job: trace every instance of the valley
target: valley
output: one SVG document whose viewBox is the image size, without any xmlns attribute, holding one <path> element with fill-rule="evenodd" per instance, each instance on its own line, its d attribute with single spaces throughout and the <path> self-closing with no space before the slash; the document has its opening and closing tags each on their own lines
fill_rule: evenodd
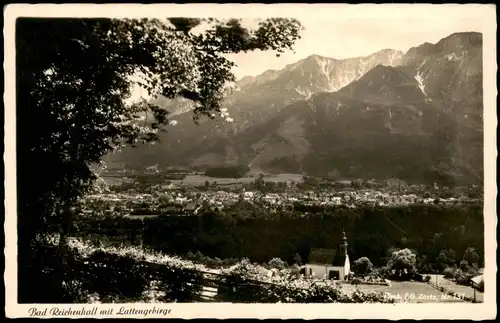
<svg viewBox="0 0 500 323">
<path fill-rule="evenodd" d="M 426 43 L 412 48 L 405 53 L 389 50 L 382 50 L 368 57 L 339 60 L 314 55 L 277 71 L 269 71 L 259 76 L 244 78 L 236 83 L 237 89 L 225 99 L 224 106 L 233 121 L 229 123 L 218 117 L 202 120 L 200 125 L 193 124 L 191 112 L 186 112 L 186 102 L 177 114 L 175 102 L 161 101 L 164 108 L 173 111 L 172 119 L 178 123 L 160 138 L 159 145 L 132 148 L 105 158 L 108 163 L 138 167 L 154 165 L 167 166 L 190 166 L 200 168 L 234 165 L 246 165 L 253 169 L 278 173 L 301 173 L 306 175 L 321 176 L 334 173 L 343 178 L 384 179 L 392 177 L 429 183 L 438 182 L 444 185 L 461 185 L 480 184 L 482 180 L 482 73 L 481 53 L 482 39 L 480 33 L 459 33 L 448 36 L 435 44 Z"/>
</svg>

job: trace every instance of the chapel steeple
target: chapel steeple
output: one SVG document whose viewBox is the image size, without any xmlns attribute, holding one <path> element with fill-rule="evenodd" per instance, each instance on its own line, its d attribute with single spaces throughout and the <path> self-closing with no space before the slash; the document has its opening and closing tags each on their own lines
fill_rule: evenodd
<svg viewBox="0 0 500 323">
<path fill-rule="evenodd" d="M 348 244 L 346 235 L 344 230 L 343 232 L 342 235 L 342 241 L 340 246 L 340 250 L 342 254 L 342 255 L 347 256 Z"/>
</svg>

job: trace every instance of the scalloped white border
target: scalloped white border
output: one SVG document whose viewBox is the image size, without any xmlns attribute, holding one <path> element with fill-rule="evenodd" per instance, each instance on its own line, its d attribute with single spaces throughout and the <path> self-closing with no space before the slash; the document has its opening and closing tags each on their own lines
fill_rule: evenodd
<svg viewBox="0 0 500 323">
<path fill-rule="evenodd" d="M 399 304 L 395 305 L 373 304 L 208 304 L 201 303 L 181 304 L 134 304 L 134 308 L 169 308 L 172 312 L 166 317 L 173 318 L 301 318 L 307 319 L 330 318 L 439 319 L 493 319 L 496 315 L 496 191 L 496 82 L 496 14 L 494 5 L 468 4 L 366 4 L 349 5 L 345 4 L 149 4 L 10 4 L 4 8 L 4 20 L 5 122 L 4 151 L 5 175 L 5 260 L 6 317 L 26 317 L 31 304 L 17 304 L 17 283 L 16 216 L 16 210 L 15 89 L 15 37 L 14 33 L 15 19 L 20 16 L 43 17 L 153 17 L 163 18 L 170 16 L 212 17 L 237 16 L 243 18 L 263 18 L 277 16 L 296 17 L 313 16 L 319 19 L 327 19 L 334 14 L 350 19 L 369 18 L 384 19 L 392 17 L 407 19 L 433 16 L 443 19 L 447 17 L 480 18 L 483 24 L 484 126 L 484 155 L 485 185 L 484 204 L 486 264 L 484 274 L 486 278 L 485 304 Z M 128 304 L 87 304 L 88 309 L 97 306 L 101 309 L 112 308 L 116 310 Z M 47 304 L 42 307 L 75 308 L 79 305 Z"/>
</svg>

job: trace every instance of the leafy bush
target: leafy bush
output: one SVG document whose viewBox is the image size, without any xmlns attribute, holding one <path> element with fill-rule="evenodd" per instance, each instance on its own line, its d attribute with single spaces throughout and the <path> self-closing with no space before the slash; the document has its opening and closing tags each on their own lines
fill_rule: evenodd
<svg viewBox="0 0 500 323">
<path fill-rule="evenodd" d="M 273 258 L 273 259 L 269 261 L 269 265 L 271 268 L 275 268 L 279 270 L 281 270 L 285 268 L 285 262 L 283 261 L 279 258 Z"/>
<path fill-rule="evenodd" d="M 197 263 L 208 266 L 210 266 L 212 262 L 212 259 L 210 257 L 206 256 L 203 256 L 197 259 Z"/>
<path fill-rule="evenodd" d="M 421 267 L 419 271 L 422 273 L 427 273 L 434 274 L 439 272 L 440 271 L 431 264 L 427 263 Z"/>
<path fill-rule="evenodd" d="M 392 270 L 387 266 L 384 266 L 377 268 L 375 272 L 376 274 L 377 275 L 382 278 L 390 278 L 392 275 Z"/>
<path fill-rule="evenodd" d="M 391 269 L 395 271 L 395 277 L 402 279 L 409 279 L 416 271 L 416 257 L 415 253 L 410 250 L 406 248 L 407 249 L 398 250 L 393 252 L 387 266 Z"/>
<path fill-rule="evenodd" d="M 363 281 L 359 278 L 355 277 L 356 278 L 352 278 L 349 282 L 354 285 L 361 284 L 362 282 Z"/>
<path fill-rule="evenodd" d="M 201 263 L 207 266 L 209 268 L 219 268 L 223 265 L 223 261 L 219 258 L 216 257 L 216 258 L 205 257 L 204 261 Z"/>
<path fill-rule="evenodd" d="M 361 257 L 355 261 L 353 265 L 353 269 L 356 274 L 360 274 L 362 275 L 369 274 L 373 269 L 373 265 L 370 260 L 366 257 Z"/>
<path fill-rule="evenodd" d="M 196 270 L 184 268 L 173 265 L 152 265 L 152 267 L 156 269 L 153 276 L 158 282 L 159 288 L 163 295 L 158 298 L 158 302 L 191 302 L 197 299 L 202 287 L 203 281 L 202 273 Z"/>
<path fill-rule="evenodd" d="M 368 292 L 368 293 L 357 291 L 350 293 L 343 292 L 342 287 L 338 285 L 328 284 L 319 284 L 309 283 L 308 285 L 301 287 L 291 285 L 269 285 L 267 290 L 270 296 L 267 298 L 275 301 L 295 303 L 370 303 L 393 303 L 394 301 L 387 298 L 382 294 L 384 293 Z"/>
<path fill-rule="evenodd" d="M 468 285 L 470 277 L 471 276 L 465 273 L 460 269 L 459 269 L 457 270 L 456 270 L 454 275 L 453 278 L 456 282 L 457 283 L 463 285 Z"/>
<path fill-rule="evenodd" d="M 467 264 L 472 264 L 476 263 L 476 265 L 479 261 L 479 255 L 475 249 L 476 248 L 470 247 L 468 247 L 464 253 L 463 260 L 467 261 L 469 263 Z"/>
<path fill-rule="evenodd" d="M 128 300 L 140 300 L 142 293 L 149 284 L 150 278 L 145 264 L 132 258 L 120 256 L 99 251 L 92 254 L 89 258 L 85 260 L 81 269 L 82 275 L 82 280 L 84 283 L 84 289 L 94 292 L 102 296 L 115 296 L 119 295 Z"/>
<path fill-rule="evenodd" d="M 299 265 L 299 267 L 302 263 L 302 259 L 301 257 L 297 252 L 294 257 L 295 264 Z"/>
<path fill-rule="evenodd" d="M 39 243 L 34 246 L 33 255 L 19 254 L 19 262 L 22 263 L 18 270 L 23 279 L 18 280 L 18 303 L 86 303 L 90 294 L 82 286 L 81 280 L 79 277 L 79 271 L 82 265 L 81 257 L 74 253 L 46 243 Z"/>
<path fill-rule="evenodd" d="M 189 251 L 186 256 L 186 258 L 190 260 L 194 260 L 195 258 L 195 254 L 190 251 Z"/>
<path fill-rule="evenodd" d="M 205 259 L 204 255 L 199 251 L 198 250 L 194 256 L 194 260 L 198 261 L 199 262 L 203 262 Z"/>
<path fill-rule="evenodd" d="M 456 254 L 454 250 L 452 249 L 448 249 L 446 250 L 441 250 L 436 260 L 441 269 L 443 269 L 450 266 L 454 266 L 456 263 Z"/>
<path fill-rule="evenodd" d="M 233 258 L 228 258 L 223 260 L 223 265 L 226 266 L 231 266 L 235 265 L 238 261 L 237 259 Z"/>
<path fill-rule="evenodd" d="M 216 256 L 213 260 L 214 265 L 217 267 L 219 267 L 223 265 L 223 261 L 219 258 L 217 257 Z"/>
<path fill-rule="evenodd" d="M 469 266 L 467 261 L 466 260 L 462 260 L 460 263 L 460 269 L 465 272 L 468 272 L 469 270 Z"/>
<path fill-rule="evenodd" d="M 452 279 L 455 277 L 456 269 L 452 267 L 448 267 L 443 271 L 443 275 L 445 278 Z"/>
<path fill-rule="evenodd" d="M 300 278 L 301 275 L 300 268 L 297 264 L 294 264 L 291 268 L 291 275 L 293 275 L 296 279 Z"/>
</svg>

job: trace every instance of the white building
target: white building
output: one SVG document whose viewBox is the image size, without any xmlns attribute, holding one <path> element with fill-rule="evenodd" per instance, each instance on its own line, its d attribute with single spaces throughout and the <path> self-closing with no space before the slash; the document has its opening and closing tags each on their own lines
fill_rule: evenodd
<svg viewBox="0 0 500 323">
<path fill-rule="evenodd" d="M 351 273 L 350 268 L 350 263 L 347 250 L 347 239 L 344 232 L 339 250 L 333 249 L 322 249 L 312 248 L 307 263 L 305 266 L 305 273 L 306 277 L 322 278 L 326 276 L 327 279 L 346 281 Z"/>
<path fill-rule="evenodd" d="M 482 273 L 481 275 L 479 275 L 470 279 L 470 280 L 472 287 L 476 289 L 480 289 L 481 283 L 482 281 L 484 285 L 484 277 Z"/>
</svg>

